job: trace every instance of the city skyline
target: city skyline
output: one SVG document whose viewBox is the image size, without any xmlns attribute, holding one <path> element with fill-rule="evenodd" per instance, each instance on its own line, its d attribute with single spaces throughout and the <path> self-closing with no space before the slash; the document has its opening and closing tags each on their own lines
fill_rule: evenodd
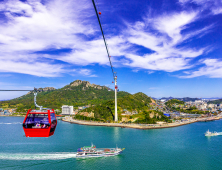
<svg viewBox="0 0 222 170">
<path fill-rule="evenodd" d="M 117 73 L 119 90 L 131 93 L 143 92 L 149 96 L 158 98 L 171 96 L 176 97 L 195 97 L 199 98 L 222 97 L 222 66 L 221 56 L 222 52 L 222 22 L 222 2 L 218 0 L 210 0 L 206 2 L 202 0 L 177 0 L 137 1 L 133 0 L 111 1 L 97 0 L 97 9 L 102 13 L 100 17 L 109 48 L 114 69 Z M 94 9 L 91 0 L 75 1 L 68 0 L 36 1 L 9 1 L 0 2 L 0 55 L 0 89 L 30 89 L 42 87 L 51 87 L 60 88 L 77 79 L 88 81 L 95 84 L 108 86 L 113 88 L 113 78 L 101 33 Z M 27 92 L 0 92 L 0 100 L 9 99 L 21 96 Z"/>
</svg>

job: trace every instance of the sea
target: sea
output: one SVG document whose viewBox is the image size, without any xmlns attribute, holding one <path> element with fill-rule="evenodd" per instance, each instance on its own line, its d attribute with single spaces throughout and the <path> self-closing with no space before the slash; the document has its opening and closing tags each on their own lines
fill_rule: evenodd
<svg viewBox="0 0 222 170">
<path fill-rule="evenodd" d="M 54 170 L 58 169 L 63 170 L 69 170 L 73 169 L 84 170 L 138 170 L 142 169 L 147 170 L 208 170 L 213 169 L 217 170 L 222 169 L 222 136 L 205 137 L 204 134 L 207 130 L 213 131 L 222 132 L 222 120 L 218 120 L 210 122 L 199 122 L 178 127 L 161 129 L 145 130 L 134 129 L 128 128 L 87 126 L 68 123 L 60 120 L 58 122 L 56 130 L 54 135 L 48 138 L 26 138 L 22 127 L 23 117 L 0 117 L 0 169 L 12 170 L 16 169 L 29 170 Z M 124 152 L 121 155 L 109 157 L 93 158 L 76 158 L 76 152 L 78 148 L 91 145 L 91 142 L 99 148 L 110 148 L 114 147 L 125 148 Z"/>
</svg>

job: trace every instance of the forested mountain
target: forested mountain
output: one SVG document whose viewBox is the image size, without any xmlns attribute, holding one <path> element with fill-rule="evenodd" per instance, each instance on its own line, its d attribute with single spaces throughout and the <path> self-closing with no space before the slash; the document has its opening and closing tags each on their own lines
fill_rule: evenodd
<svg viewBox="0 0 222 170">
<path fill-rule="evenodd" d="M 192 101 L 193 102 L 196 100 L 201 100 L 198 98 L 192 98 L 188 97 L 180 98 L 166 97 L 164 97 L 159 100 L 163 99 L 169 101 L 167 100 L 175 99 L 186 102 Z"/>
<path fill-rule="evenodd" d="M 91 84 L 87 81 L 75 80 L 77 81 L 72 82 L 68 85 L 67 85 L 60 89 L 50 88 L 40 88 L 37 97 L 37 104 L 42 106 L 45 107 L 55 109 L 60 109 L 62 105 L 66 105 L 81 106 L 89 104 L 99 104 L 114 98 L 114 91 L 105 86 L 101 86 L 93 84 Z M 17 108 L 17 111 L 24 111 L 31 108 L 34 108 L 34 98 L 33 91 L 27 94 L 15 99 L 0 102 L 0 107 Z M 122 91 L 118 92 L 118 97 L 120 98 L 130 94 L 127 92 Z"/>
</svg>

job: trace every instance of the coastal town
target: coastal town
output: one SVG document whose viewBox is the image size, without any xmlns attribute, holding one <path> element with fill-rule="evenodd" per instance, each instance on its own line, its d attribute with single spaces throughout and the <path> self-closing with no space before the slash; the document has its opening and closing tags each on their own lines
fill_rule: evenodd
<svg viewBox="0 0 222 170">
<path fill-rule="evenodd" d="M 166 106 L 167 100 L 153 100 L 150 104 L 150 109 L 159 111 L 163 112 L 165 116 L 169 117 L 172 121 L 172 123 L 162 122 L 160 121 L 155 124 L 142 124 L 138 125 L 136 115 L 139 113 L 136 111 L 128 111 L 127 109 L 123 109 L 121 115 L 122 120 L 118 122 L 118 126 L 116 123 L 109 123 L 98 121 L 99 122 L 91 121 L 87 121 L 86 119 L 80 120 L 75 119 L 75 115 L 79 114 L 84 117 L 93 118 L 95 113 L 91 112 L 90 113 L 83 111 L 83 110 L 91 106 L 89 105 L 83 106 L 73 109 L 73 106 L 67 106 L 67 105 L 62 107 L 62 115 L 66 116 L 62 120 L 78 124 L 92 125 L 101 126 L 110 126 L 129 127 L 141 129 L 160 128 L 167 127 L 171 127 L 183 125 L 200 121 L 203 122 L 209 121 L 218 120 L 222 118 L 221 112 L 222 108 L 222 104 L 207 104 L 208 100 L 199 100 L 184 102 L 184 104 L 178 104 L 176 103 L 172 105 L 172 109 Z M 200 112 L 195 113 L 186 113 L 190 108 L 194 108 Z M 206 114 L 200 114 L 201 111 Z M 176 108 L 180 108 L 178 112 Z M 134 119 L 130 119 L 133 115 Z"/>
<path fill-rule="evenodd" d="M 173 104 L 174 109 L 175 108 L 179 108 L 185 110 L 192 108 L 196 108 L 198 110 L 203 111 L 207 111 L 213 113 L 220 113 L 222 110 L 222 104 L 208 104 L 206 103 L 210 100 L 196 100 L 194 101 L 190 101 L 186 102 L 183 104 L 176 104 L 178 103 Z M 83 112 L 81 111 L 92 106 L 95 106 L 93 105 L 88 105 L 76 107 L 74 108 L 73 106 L 63 105 L 62 108 L 62 115 L 74 115 L 79 114 L 87 116 L 89 116 L 89 117 L 93 115 L 92 113 Z M 150 107 L 152 110 L 156 110 L 164 112 L 167 115 L 171 115 L 178 114 L 167 107 L 165 103 L 168 101 L 164 100 L 153 100 L 151 104 L 150 102 Z M 131 111 L 131 112 L 126 109 L 123 109 L 121 115 L 131 115 L 138 114 L 138 112 L 136 111 Z M 180 112 L 180 114 L 185 114 L 182 112 Z"/>
<path fill-rule="evenodd" d="M 171 109 L 167 107 L 166 102 L 168 101 L 164 99 L 159 99 L 161 100 L 155 99 L 157 100 L 152 100 L 152 104 L 151 102 L 149 106 L 151 110 L 157 110 L 163 112 L 166 116 L 174 118 L 193 117 L 200 117 L 205 115 L 195 114 L 187 114 L 185 111 L 191 108 L 195 108 L 196 110 L 208 112 L 210 116 L 211 115 L 216 115 L 222 112 L 222 104 L 208 104 L 209 100 L 199 100 L 184 102 L 184 104 L 176 104 L 178 103 L 173 104 Z M 87 113 L 89 112 L 84 112 L 84 109 L 95 106 L 93 105 L 88 105 L 75 107 L 73 106 L 63 105 L 60 109 L 56 109 L 55 112 L 64 116 L 74 116 L 78 114 L 88 117 L 94 117 L 94 113 L 93 112 Z M 14 108 L 6 109 L 0 108 L 0 115 L 12 115 L 16 112 L 16 108 Z M 138 111 L 134 110 L 135 111 L 128 111 L 127 109 L 123 109 L 121 114 L 124 118 L 124 116 L 129 116 L 138 114 Z M 180 110 L 184 110 L 184 112 L 182 111 L 176 111 L 177 108 L 180 108 Z"/>
<path fill-rule="evenodd" d="M 172 127 L 199 121 L 209 121 L 216 120 L 221 118 L 222 104 L 214 104 L 216 100 L 212 100 L 193 98 L 171 98 L 173 97 L 157 99 L 150 97 L 141 92 L 135 94 L 131 94 L 123 91 L 118 93 L 118 121 L 114 120 L 114 102 L 112 98 L 114 92 L 109 90 L 109 88 L 105 86 L 94 85 L 87 81 L 76 80 L 65 86 L 61 89 L 56 89 L 52 87 L 41 88 L 37 89 L 39 98 L 38 101 L 45 105 L 49 108 L 53 108 L 55 112 L 62 120 L 82 124 L 100 125 L 117 126 L 126 126 L 142 128 Z M 9 101 L 2 102 L 0 109 L 0 116 L 25 116 L 29 108 L 35 109 L 32 105 L 33 95 L 32 91 L 19 98 Z M 64 103 L 73 103 L 73 105 L 64 105 Z M 83 99 L 82 99 L 83 95 L 87 96 Z M 51 96 L 60 96 L 56 98 Z M 48 94 L 48 98 L 44 96 Z M 22 98 L 24 102 L 20 102 Z M 58 105 L 53 104 L 58 102 Z M 72 101 L 79 101 L 77 102 L 70 102 Z"/>
</svg>

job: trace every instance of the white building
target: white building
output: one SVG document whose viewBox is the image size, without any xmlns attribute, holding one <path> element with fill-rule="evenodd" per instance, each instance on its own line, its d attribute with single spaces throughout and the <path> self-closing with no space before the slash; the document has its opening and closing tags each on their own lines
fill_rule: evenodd
<svg viewBox="0 0 222 170">
<path fill-rule="evenodd" d="M 62 108 L 62 115 L 73 115 L 73 106 L 63 105 Z"/>
</svg>

